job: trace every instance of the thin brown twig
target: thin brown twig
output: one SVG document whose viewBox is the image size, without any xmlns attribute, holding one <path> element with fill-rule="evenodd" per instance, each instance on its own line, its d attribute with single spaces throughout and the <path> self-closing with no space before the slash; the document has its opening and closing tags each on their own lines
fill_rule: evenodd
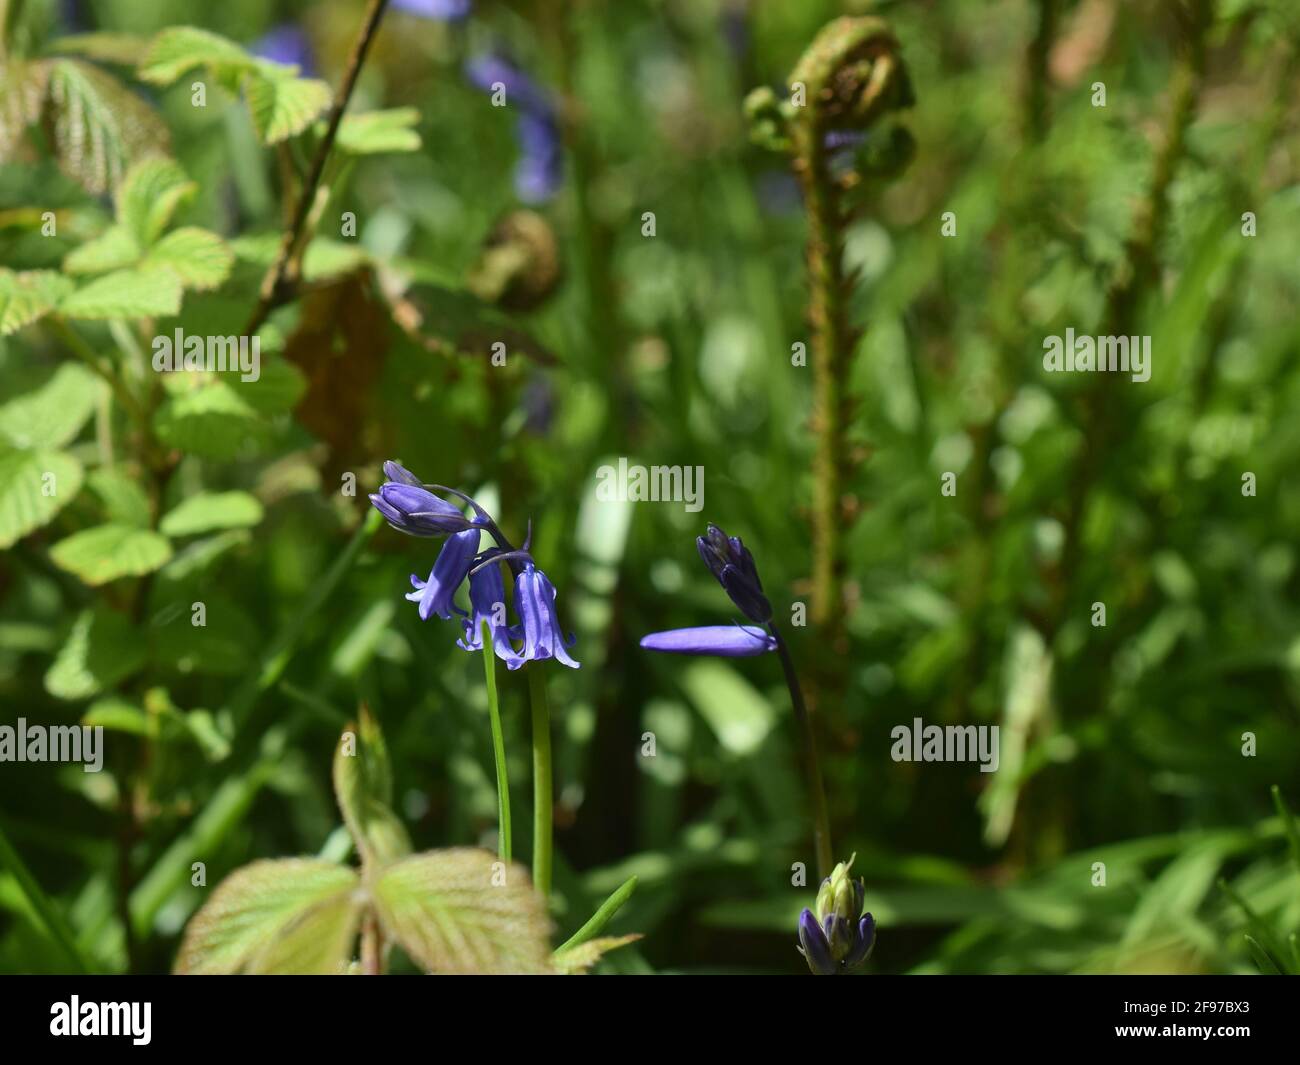
<svg viewBox="0 0 1300 1065">
<path fill-rule="evenodd" d="M 387 0 L 372 0 L 350 56 L 332 105 L 326 130 L 317 148 L 294 210 L 292 222 L 282 235 L 276 258 L 264 277 L 260 287 L 258 303 L 244 331 L 247 336 L 256 333 L 265 322 L 270 313 L 289 298 L 285 288 L 285 275 L 296 249 L 303 238 L 307 223 L 332 147 L 367 53 L 387 4 Z"/>
</svg>

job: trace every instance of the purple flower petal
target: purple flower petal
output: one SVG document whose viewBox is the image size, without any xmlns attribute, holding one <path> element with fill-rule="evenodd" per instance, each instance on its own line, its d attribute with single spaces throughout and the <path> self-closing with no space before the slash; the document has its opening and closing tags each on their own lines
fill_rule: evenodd
<svg viewBox="0 0 1300 1065">
<path fill-rule="evenodd" d="M 771 636 L 758 628 L 746 628 L 736 625 L 684 628 L 650 634 L 642 638 L 639 645 L 645 649 L 669 653 L 734 657 L 755 656 L 776 650 L 776 640 Z"/>
</svg>

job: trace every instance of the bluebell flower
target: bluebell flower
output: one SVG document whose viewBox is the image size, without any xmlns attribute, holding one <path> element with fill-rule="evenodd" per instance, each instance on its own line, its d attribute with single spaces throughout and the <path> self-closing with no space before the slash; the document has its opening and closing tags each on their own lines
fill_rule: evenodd
<svg viewBox="0 0 1300 1065">
<path fill-rule="evenodd" d="M 315 74 L 314 55 L 310 40 L 304 30 L 294 24 L 283 24 L 272 29 L 252 44 L 249 49 L 252 54 L 279 64 L 297 67 L 305 75 Z"/>
<path fill-rule="evenodd" d="M 391 0 L 392 9 L 422 17 L 446 22 L 458 21 L 467 17 L 471 10 L 471 0 Z"/>
<path fill-rule="evenodd" d="M 408 471 L 397 463 L 390 461 L 384 463 L 384 471 L 388 479 L 381 487 L 379 492 L 368 497 L 393 528 L 411 535 L 433 536 L 462 532 L 482 523 L 475 519 L 470 519 L 457 507 L 431 492 Z"/>
<path fill-rule="evenodd" d="M 501 570 L 502 563 L 481 565 L 469 576 L 470 616 L 463 622 L 465 637 L 458 641 L 458 646 L 467 651 L 479 651 L 483 649 L 482 625 L 488 623 L 494 654 L 509 664 L 520 658 L 511 645 L 511 640 L 520 638 L 523 630 L 518 626 L 512 627 L 506 622 L 505 585 Z M 491 548 L 483 553 L 481 561 L 486 562 L 502 554 L 497 548 Z"/>
<path fill-rule="evenodd" d="M 798 926 L 799 949 L 815 975 L 835 975 L 849 972 L 861 966 L 869 956 L 875 944 L 875 922 L 871 913 L 862 914 L 866 885 L 861 877 L 855 880 L 849 877 L 852 859 L 847 863 L 838 863 L 829 877 L 823 880 L 816 901 L 816 912 L 805 907 L 800 916 Z"/>
<path fill-rule="evenodd" d="M 522 622 L 523 649 L 516 661 L 508 661 L 509 668 L 517 669 L 527 661 L 554 658 L 557 662 L 572 668 L 579 668 L 579 664 L 568 655 L 567 648 L 574 643 L 575 637 L 571 634 L 566 637 L 560 628 L 555 610 L 556 590 L 544 573 L 528 561 L 516 576 L 514 606 Z"/>
<path fill-rule="evenodd" d="M 450 619 L 454 612 L 464 616 L 465 612 L 454 604 L 455 593 L 469 573 L 478 551 L 481 530 L 474 528 L 449 536 L 438 556 L 427 580 L 423 581 L 413 573 L 410 578 L 415 591 L 406 594 L 406 600 L 418 602 L 420 620 L 427 620 L 432 613 L 443 619 Z"/>
<path fill-rule="evenodd" d="M 708 523 L 706 534 L 697 538 L 697 549 L 703 561 L 734 603 L 754 625 L 708 626 L 678 629 L 648 634 L 639 643 L 645 649 L 669 653 L 731 657 L 750 657 L 778 650 L 780 645 L 774 634 L 763 629 L 772 619 L 772 606 L 764 594 L 752 555 L 738 537 L 729 537 L 716 524 Z"/>
<path fill-rule="evenodd" d="M 516 194 L 522 202 L 537 204 L 553 198 L 562 183 L 562 140 L 556 109 L 548 93 L 514 63 L 500 54 L 488 53 L 473 58 L 466 64 L 466 75 L 470 83 L 491 93 L 496 85 L 504 86 L 507 104 L 517 105 L 520 113 L 516 123 L 516 136 L 521 153 L 514 177 Z"/>
<path fill-rule="evenodd" d="M 736 606 L 749 620 L 764 625 L 772 618 L 771 604 L 764 595 L 753 557 L 738 537 L 729 537 L 717 526 L 710 522 L 705 536 L 697 537 L 697 546 L 700 556 Z"/>
</svg>

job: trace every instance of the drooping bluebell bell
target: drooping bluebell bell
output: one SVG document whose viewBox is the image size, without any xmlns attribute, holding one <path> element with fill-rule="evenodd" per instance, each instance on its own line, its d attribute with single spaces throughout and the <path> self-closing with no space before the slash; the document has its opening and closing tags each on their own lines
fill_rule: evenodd
<svg viewBox="0 0 1300 1065">
<path fill-rule="evenodd" d="M 422 581 L 415 575 L 410 575 L 414 591 L 405 595 L 406 600 L 417 602 L 421 620 L 427 620 L 432 613 L 443 619 L 449 619 L 456 613 L 464 616 L 466 612 L 454 604 L 454 595 L 468 575 L 477 555 L 481 532 L 474 528 L 449 536 L 441 550 L 427 579 Z"/>
<path fill-rule="evenodd" d="M 763 628 L 772 618 L 772 606 L 764 594 L 753 558 L 739 537 L 730 537 L 714 523 L 708 523 L 706 534 L 697 538 L 697 549 L 703 561 L 737 607 L 755 626 L 734 625 L 693 627 L 653 633 L 642 638 L 639 645 L 645 649 L 669 653 L 731 657 L 750 657 L 778 650 L 778 640 Z"/>
<path fill-rule="evenodd" d="M 555 609 L 556 589 L 529 554 L 531 532 L 522 549 L 517 551 L 501 532 L 494 519 L 474 499 L 455 489 L 425 484 L 398 463 L 390 461 L 383 464 L 387 480 L 369 500 L 394 528 L 418 536 L 449 535 L 426 580 L 412 574 L 413 591 L 404 598 L 417 603 L 422 621 L 434 615 L 446 620 L 460 614 L 464 635 L 457 644 L 466 651 L 483 651 L 482 624 L 487 621 L 494 651 L 513 671 L 528 662 L 552 658 L 571 668 L 581 668 L 567 651 L 576 638 L 561 631 Z M 512 625 L 505 619 L 503 565 L 509 567 L 515 578 L 514 606 L 520 620 Z M 471 614 L 456 605 L 454 596 L 469 577 Z M 437 493 L 455 496 L 468 505 L 472 518 Z M 493 538 L 495 546 L 479 551 L 483 531 Z M 522 650 L 516 651 L 511 641 L 522 641 Z"/>
<path fill-rule="evenodd" d="M 470 616 L 462 622 L 465 634 L 457 645 L 468 651 L 478 651 L 483 649 L 482 625 L 488 623 L 494 653 L 509 665 L 520 657 L 512 646 L 511 640 L 521 638 L 522 630 L 519 626 L 511 627 L 506 620 L 506 606 L 505 585 L 501 570 L 502 563 L 483 565 L 501 554 L 499 549 L 491 548 L 482 553 L 480 565 L 469 576 Z"/>
<path fill-rule="evenodd" d="M 557 662 L 572 668 L 579 668 L 579 664 L 568 655 L 567 648 L 575 642 L 574 634 L 566 636 L 560 628 L 555 609 L 556 590 L 545 574 L 529 560 L 516 576 L 514 605 L 522 623 L 523 650 L 516 661 L 507 661 L 509 669 L 517 669 L 527 661 L 554 658 Z"/>
<path fill-rule="evenodd" d="M 853 879 L 848 875 L 852 862 L 851 858 L 848 863 L 840 862 L 822 883 L 816 901 L 816 912 L 805 907 L 800 916 L 798 926 L 799 949 L 815 975 L 833 975 L 847 973 L 861 966 L 869 956 L 875 943 L 875 921 L 870 913 L 862 914 L 866 885 L 862 878 Z"/>
<path fill-rule="evenodd" d="M 511 60 L 498 53 L 487 53 L 471 59 L 466 66 L 466 75 L 471 83 L 485 91 L 492 92 L 498 86 L 504 87 L 507 104 L 516 104 L 519 110 L 516 126 L 516 136 L 521 153 L 514 175 L 515 193 L 523 203 L 536 204 L 548 201 L 558 192 L 563 177 L 562 140 L 556 108 L 549 94 Z"/>
</svg>

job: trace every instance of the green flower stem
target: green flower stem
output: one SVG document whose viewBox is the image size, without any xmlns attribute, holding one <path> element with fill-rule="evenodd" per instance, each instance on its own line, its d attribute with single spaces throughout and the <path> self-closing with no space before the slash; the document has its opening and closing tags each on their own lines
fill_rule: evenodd
<svg viewBox="0 0 1300 1065">
<path fill-rule="evenodd" d="M 553 820 L 552 765 L 549 706 L 545 688 L 545 682 L 538 664 L 527 670 L 530 696 L 533 751 L 534 817 L 533 866 L 533 883 L 544 899 L 549 899 L 552 875 Z"/>
<path fill-rule="evenodd" d="M 631 876 L 605 900 L 588 921 L 554 952 L 558 954 L 586 943 L 600 934 L 636 890 L 637 876 Z"/>
<path fill-rule="evenodd" d="M 775 640 L 800 731 L 813 821 L 814 839 L 819 879 L 830 875 L 833 864 L 833 855 L 829 817 L 824 783 L 817 751 L 816 738 L 810 713 L 805 703 L 793 661 L 786 644 L 775 624 L 770 622 L 767 627 Z"/>
<path fill-rule="evenodd" d="M 482 627 L 484 668 L 496 773 L 499 829 L 498 853 L 502 860 L 508 862 L 512 856 L 512 836 L 510 802 L 507 767 L 496 677 L 496 656 L 493 650 L 489 623 L 484 621 Z"/>
</svg>

